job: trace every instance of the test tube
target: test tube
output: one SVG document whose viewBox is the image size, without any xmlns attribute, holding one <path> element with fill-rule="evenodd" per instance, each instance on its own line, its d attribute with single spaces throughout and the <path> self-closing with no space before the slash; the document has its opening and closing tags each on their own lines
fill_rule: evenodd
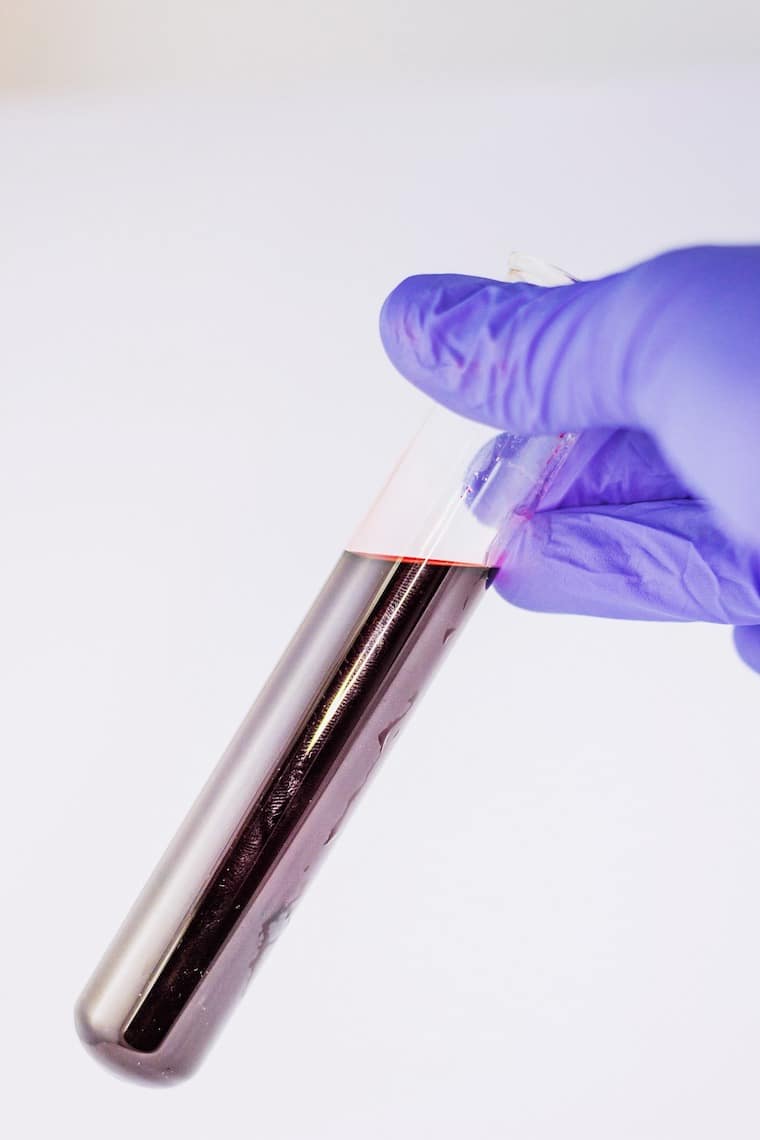
<svg viewBox="0 0 760 1140">
<path fill-rule="evenodd" d="M 523 518 L 535 510 L 573 443 L 572 435 L 528 438 L 505 435 L 441 409 L 434 412 L 407 450 L 337 564 L 81 996 L 76 1009 L 77 1031 L 96 1057 L 123 1074 L 162 1084 L 190 1076 L 279 931 L 379 760 L 396 737 L 429 680 L 484 593 L 495 565 Z"/>
</svg>

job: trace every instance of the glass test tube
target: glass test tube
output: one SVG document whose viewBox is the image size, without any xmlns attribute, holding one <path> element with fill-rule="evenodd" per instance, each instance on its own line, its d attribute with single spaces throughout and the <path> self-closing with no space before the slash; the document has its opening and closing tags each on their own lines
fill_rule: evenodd
<svg viewBox="0 0 760 1140">
<path fill-rule="evenodd" d="M 176 1081 L 192 1073 L 227 1013 L 242 994 L 264 951 L 274 940 L 341 823 L 485 589 L 497 557 L 523 514 L 533 512 L 573 441 L 571 436 L 531 438 L 509 437 L 443 410 L 436 410 L 411 445 L 333 571 L 80 998 L 75 1015 L 80 1036 L 98 1058 L 123 1073 L 154 1082 Z"/>
</svg>

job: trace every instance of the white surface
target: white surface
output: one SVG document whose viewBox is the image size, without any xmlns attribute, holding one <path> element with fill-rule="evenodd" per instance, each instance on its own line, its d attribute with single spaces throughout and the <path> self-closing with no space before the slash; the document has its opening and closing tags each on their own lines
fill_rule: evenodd
<svg viewBox="0 0 760 1140">
<path fill-rule="evenodd" d="M 147 1137 L 244 1134 L 274 1140 L 410 1137 L 659 1140 L 757 1136 L 760 778 L 756 743 L 760 682 L 735 660 L 724 629 L 631 625 L 523 614 L 489 599 L 383 769 L 203 1070 L 192 1083 L 163 1093 L 130 1086 L 94 1066 L 75 1040 L 70 1011 L 78 990 L 294 627 L 424 404 L 384 363 L 375 327 L 383 294 L 407 272 L 450 270 L 499 275 L 513 245 L 547 257 L 583 276 L 609 270 L 666 246 L 701 240 L 758 240 L 757 82 L 726 76 L 682 85 L 464 91 L 401 97 L 295 97 L 266 103 L 184 99 L 7 103 L 0 114 L 0 401 L 3 581 L 0 744 L 6 767 L 0 898 L 4 949 L 3 1113 L 13 1136 Z"/>
</svg>

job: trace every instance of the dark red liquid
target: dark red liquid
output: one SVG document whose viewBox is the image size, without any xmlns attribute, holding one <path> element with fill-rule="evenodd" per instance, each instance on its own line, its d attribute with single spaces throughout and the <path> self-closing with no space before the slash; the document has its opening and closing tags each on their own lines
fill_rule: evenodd
<svg viewBox="0 0 760 1140">
<path fill-rule="evenodd" d="M 185 1071 L 202 1050 L 211 1028 L 240 990 L 369 775 L 386 744 L 393 738 L 461 623 L 471 603 L 487 584 L 487 571 L 482 567 L 402 560 L 391 561 L 346 552 L 308 618 L 312 640 L 330 623 L 354 614 L 337 655 L 327 662 L 317 691 L 301 693 L 298 703 L 280 701 L 275 712 L 293 723 L 288 743 L 243 811 L 238 826 L 199 890 L 196 904 L 139 994 L 125 995 L 126 1019 L 119 1030 L 120 1049 L 144 1056 L 142 1075 L 150 1077 L 148 1055 L 155 1054 L 163 1075 Z M 290 647 L 279 667 L 287 670 Z"/>
</svg>

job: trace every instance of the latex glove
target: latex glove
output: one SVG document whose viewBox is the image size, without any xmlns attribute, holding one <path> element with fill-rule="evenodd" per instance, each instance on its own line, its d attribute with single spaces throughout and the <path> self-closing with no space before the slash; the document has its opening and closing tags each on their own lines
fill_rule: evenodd
<svg viewBox="0 0 760 1140">
<path fill-rule="evenodd" d="M 735 643 L 744 661 L 760 671 L 760 247 L 703 247 L 670 252 L 612 277 L 549 289 L 455 275 L 410 277 L 393 290 L 381 312 L 381 336 L 391 361 L 414 384 L 456 412 L 506 430 L 529 435 L 580 429 L 589 459 L 560 498 L 527 522 L 497 577 L 495 587 L 507 600 L 529 609 L 640 619 L 720 622 L 735 625 Z"/>
</svg>

